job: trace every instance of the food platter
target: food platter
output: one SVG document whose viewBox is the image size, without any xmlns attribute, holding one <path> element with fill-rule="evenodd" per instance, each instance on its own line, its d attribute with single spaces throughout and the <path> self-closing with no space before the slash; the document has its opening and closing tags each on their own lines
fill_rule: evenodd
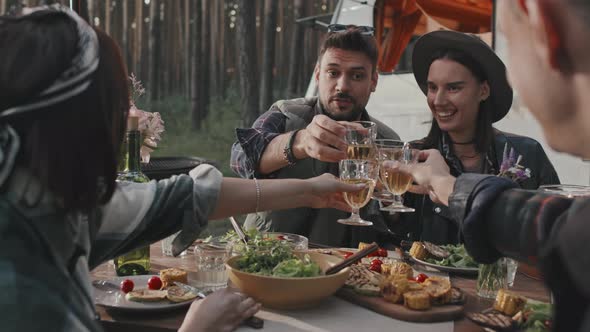
<svg viewBox="0 0 590 332">
<path fill-rule="evenodd" d="M 477 275 L 478 273 L 478 268 L 474 267 L 459 267 L 445 266 L 427 262 L 410 256 L 410 259 L 416 263 L 442 271 L 452 273 L 470 275 Z"/>
<path fill-rule="evenodd" d="M 404 263 L 404 259 L 401 258 L 397 252 L 389 251 L 386 257 L 375 257 L 365 258 L 357 265 L 349 267 L 351 270 L 350 275 L 345 284 L 336 294 L 340 298 L 386 316 L 405 321 L 414 322 L 438 322 L 451 321 L 463 317 L 464 309 L 465 294 L 458 288 L 452 286 L 452 300 L 445 304 L 439 305 L 433 305 L 427 308 L 419 309 L 412 309 L 399 301 L 395 301 L 386 300 L 383 296 L 382 289 L 375 288 L 376 284 L 372 276 L 381 274 L 366 268 L 372 265 L 372 260 L 378 260 L 382 261 L 383 265 L 388 264 Z M 315 251 L 337 256 L 341 257 L 345 257 L 351 252 L 355 252 L 359 249 L 353 248 L 335 248 L 331 249 L 312 249 Z M 433 270 L 427 276 L 421 273 L 426 270 L 417 270 L 411 267 L 413 276 L 423 275 L 427 277 L 450 280 L 446 273 Z"/>
<path fill-rule="evenodd" d="M 147 287 L 147 281 L 154 275 L 143 275 L 139 276 L 116 277 L 108 280 L 101 283 L 93 282 L 95 292 L 94 297 L 95 304 L 99 305 L 112 310 L 135 312 L 156 311 L 167 311 L 185 307 L 191 304 L 194 299 L 178 303 L 172 302 L 166 299 L 154 302 L 142 302 L 130 301 L 126 299 L 125 293 L 118 289 L 119 284 L 126 279 L 132 280 L 136 289 Z M 189 285 L 182 285 L 182 287 L 190 287 L 195 294 L 199 294 L 199 290 Z M 199 297 L 194 298 L 198 299 Z"/>
</svg>

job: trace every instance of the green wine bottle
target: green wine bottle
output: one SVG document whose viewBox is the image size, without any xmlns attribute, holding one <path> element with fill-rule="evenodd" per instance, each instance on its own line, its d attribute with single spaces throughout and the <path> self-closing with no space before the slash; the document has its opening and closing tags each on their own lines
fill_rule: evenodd
<svg viewBox="0 0 590 332">
<path fill-rule="evenodd" d="M 140 170 L 140 161 L 141 134 L 138 129 L 139 121 L 138 116 L 129 116 L 127 122 L 127 129 L 124 147 L 126 151 L 123 162 L 120 165 L 120 170 L 118 174 L 117 181 L 122 182 L 126 181 L 131 182 L 142 183 L 149 182 L 148 177 Z M 118 276 L 139 275 L 148 274 L 150 269 L 150 248 L 147 246 L 132 251 L 114 259 L 115 268 Z"/>
</svg>

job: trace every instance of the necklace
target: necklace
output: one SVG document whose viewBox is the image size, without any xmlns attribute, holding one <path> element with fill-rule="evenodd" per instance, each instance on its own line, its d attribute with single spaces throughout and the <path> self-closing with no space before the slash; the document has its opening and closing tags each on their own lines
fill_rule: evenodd
<svg viewBox="0 0 590 332">
<path fill-rule="evenodd" d="M 453 144 L 460 145 L 468 145 L 475 144 L 475 138 L 471 140 L 466 142 L 455 142 L 451 140 L 452 145 Z"/>
<path fill-rule="evenodd" d="M 473 155 L 458 155 L 458 158 L 461 159 L 471 159 L 479 157 L 479 154 L 477 153 Z"/>
</svg>

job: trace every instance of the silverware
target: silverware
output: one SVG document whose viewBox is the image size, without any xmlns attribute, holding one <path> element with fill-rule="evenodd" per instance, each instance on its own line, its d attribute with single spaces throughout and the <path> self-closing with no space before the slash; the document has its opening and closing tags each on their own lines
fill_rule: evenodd
<svg viewBox="0 0 590 332">
<path fill-rule="evenodd" d="M 208 295 L 212 293 L 213 291 L 209 289 L 210 290 L 202 290 L 193 286 L 178 282 L 175 281 L 174 284 L 175 285 L 181 288 L 186 291 L 191 292 L 194 294 L 196 294 L 199 298 L 204 299 Z"/>
<path fill-rule="evenodd" d="M 119 285 L 116 284 L 109 280 L 94 280 L 93 279 L 92 284 L 96 289 L 103 291 L 110 292 L 115 291 L 119 291 L 120 289 Z"/>
<path fill-rule="evenodd" d="M 232 224 L 232 225 L 238 236 L 245 244 L 248 244 L 248 237 L 243 231 L 240 226 L 232 215 L 229 218 Z"/>
</svg>

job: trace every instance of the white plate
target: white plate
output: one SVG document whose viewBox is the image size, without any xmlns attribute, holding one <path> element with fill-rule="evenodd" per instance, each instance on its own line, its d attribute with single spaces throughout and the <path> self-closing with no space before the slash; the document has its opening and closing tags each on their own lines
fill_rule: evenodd
<svg viewBox="0 0 590 332">
<path fill-rule="evenodd" d="M 177 303 L 172 302 L 166 299 L 161 301 L 153 302 L 142 302 L 128 301 L 125 297 L 125 293 L 119 290 L 112 289 L 108 289 L 105 287 L 93 287 L 95 293 L 94 298 L 95 304 L 102 306 L 108 309 L 127 311 L 162 311 L 171 310 L 188 306 L 192 303 L 194 299 L 183 302 Z M 139 276 L 134 276 L 118 277 L 108 280 L 114 285 L 119 285 L 123 280 L 128 279 L 132 280 L 134 283 L 134 290 L 145 288 L 147 288 L 147 281 L 154 275 L 141 275 Z M 198 299 L 199 297 L 194 298 Z"/>
<path fill-rule="evenodd" d="M 471 275 L 477 275 L 478 273 L 478 269 L 477 267 L 471 268 L 464 268 L 447 266 L 439 265 L 432 263 L 427 262 L 410 256 L 411 259 L 417 263 L 430 267 L 434 268 L 440 271 L 443 271 L 453 273 Z"/>
</svg>

